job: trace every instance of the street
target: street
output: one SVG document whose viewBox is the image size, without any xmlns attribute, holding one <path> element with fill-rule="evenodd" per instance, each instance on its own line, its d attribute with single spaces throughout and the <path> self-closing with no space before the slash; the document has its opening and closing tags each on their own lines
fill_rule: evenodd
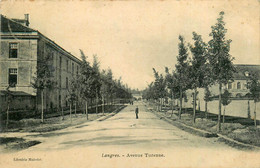
<svg viewBox="0 0 260 168">
<path fill-rule="evenodd" d="M 27 150 L 57 150 L 76 148 L 93 147 L 112 148 L 122 147 L 125 149 L 140 149 L 147 150 L 152 148 L 155 150 L 167 148 L 181 148 L 185 147 L 194 148 L 201 148 L 224 149 L 231 148 L 224 144 L 216 142 L 216 138 L 207 139 L 187 133 L 161 120 L 151 113 L 146 111 L 144 104 L 141 102 L 134 105 L 130 105 L 114 116 L 104 121 L 96 121 L 89 123 L 80 125 L 59 131 L 42 134 L 34 135 L 30 138 L 41 141 L 42 143 Z M 135 119 L 135 109 L 137 105 L 139 108 L 139 119 Z"/>
<path fill-rule="evenodd" d="M 61 130 L 42 134 L 35 134 L 27 135 L 26 138 L 43 142 L 26 150 L 21 151 L 14 154 L 10 154 L 12 158 L 30 158 L 38 161 L 23 162 L 21 161 L 12 162 L 12 166 L 18 162 L 28 166 L 31 164 L 48 163 L 61 167 L 72 164 L 77 167 L 111 167 L 111 163 L 115 167 L 188 167 L 221 166 L 231 167 L 235 164 L 244 165 L 247 167 L 255 164 L 260 161 L 256 158 L 260 155 L 252 151 L 248 152 L 238 150 L 227 145 L 222 142 L 218 142 L 216 138 L 204 138 L 185 132 L 166 122 L 158 118 L 152 113 L 148 111 L 142 102 L 133 105 L 129 105 L 116 115 L 103 121 L 95 121 Z M 137 105 L 139 108 L 139 119 L 135 118 L 135 109 Z M 248 161 L 241 160 L 241 155 Z M 8 157 L 10 155 L 2 155 Z"/>
</svg>

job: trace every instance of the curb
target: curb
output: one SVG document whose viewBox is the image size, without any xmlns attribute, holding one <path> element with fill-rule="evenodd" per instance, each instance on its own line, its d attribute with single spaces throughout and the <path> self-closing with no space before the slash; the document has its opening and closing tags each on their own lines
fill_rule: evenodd
<svg viewBox="0 0 260 168">
<path fill-rule="evenodd" d="M 220 134 L 216 134 L 219 136 L 219 141 L 223 141 L 224 142 L 228 145 L 233 147 L 237 147 L 246 149 L 255 150 L 260 150 L 260 147 L 248 144 L 243 143 L 236 140 L 230 138 L 226 136 Z"/>
<path fill-rule="evenodd" d="M 168 118 L 162 114 L 157 114 L 157 112 L 152 112 L 157 116 L 161 118 L 159 119 L 162 119 L 167 122 L 181 129 L 191 133 L 194 134 L 204 137 L 209 138 L 214 137 L 218 137 L 218 140 L 223 142 L 230 146 L 238 148 L 242 149 L 241 148 L 253 150 L 260 150 L 260 147 L 248 144 L 243 143 L 218 133 L 213 133 L 203 130 L 192 127 L 180 122 L 175 119 L 172 119 L 174 120 Z"/>
<path fill-rule="evenodd" d="M 162 115 L 160 117 L 159 114 L 153 113 L 156 115 L 165 121 L 166 121 L 171 124 L 172 124 L 177 127 L 182 129 L 183 130 L 185 129 L 186 131 L 191 133 L 197 135 L 208 138 L 214 137 L 218 137 L 219 136 L 215 133 L 212 133 L 207 131 L 195 128 L 182 123 L 176 120 L 172 120 Z M 174 121 L 176 122 L 173 122 Z"/>
</svg>

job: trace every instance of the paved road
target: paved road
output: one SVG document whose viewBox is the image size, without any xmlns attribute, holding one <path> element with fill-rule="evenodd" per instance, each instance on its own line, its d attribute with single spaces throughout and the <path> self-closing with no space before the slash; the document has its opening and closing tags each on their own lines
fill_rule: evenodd
<svg viewBox="0 0 260 168">
<path fill-rule="evenodd" d="M 28 138 L 41 141 L 42 143 L 23 151 L 17 153 L 16 157 L 32 157 L 41 158 L 41 163 L 51 163 L 58 167 L 62 165 L 65 167 L 70 164 L 77 165 L 76 167 L 175 167 L 182 167 L 186 166 L 197 167 L 223 166 L 228 167 L 234 167 L 234 164 L 249 166 L 255 165 L 255 162 L 259 163 L 259 153 L 240 151 L 230 147 L 223 143 L 217 141 L 217 138 L 205 138 L 190 134 L 181 130 L 158 118 L 152 113 L 147 111 L 143 103 L 130 105 L 114 116 L 104 121 L 95 121 L 58 131 L 30 136 Z M 137 104 L 139 107 L 139 119 L 135 119 L 135 115 L 134 110 Z"/>
</svg>

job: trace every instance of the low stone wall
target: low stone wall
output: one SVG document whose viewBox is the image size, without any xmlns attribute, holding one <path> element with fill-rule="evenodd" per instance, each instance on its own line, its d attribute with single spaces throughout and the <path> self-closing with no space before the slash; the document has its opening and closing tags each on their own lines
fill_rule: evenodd
<svg viewBox="0 0 260 168">
<path fill-rule="evenodd" d="M 247 118 L 248 116 L 248 100 L 232 100 L 230 104 L 227 107 L 226 105 L 225 115 L 241 117 Z M 211 113 L 218 114 L 218 106 L 219 102 L 218 100 L 215 100 L 208 102 L 208 111 Z M 253 100 L 250 100 L 249 102 L 251 118 L 253 119 L 254 116 L 255 104 Z M 260 119 L 260 102 L 257 102 L 256 109 L 257 109 L 256 114 L 257 119 Z M 197 102 L 197 104 L 199 104 L 200 104 L 200 110 L 203 111 L 205 111 L 205 102 L 204 100 L 200 100 L 200 103 Z M 192 102 L 190 99 L 189 101 L 184 103 L 184 107 L 192 108 Z M 223 115 L 224 108 L 222 105 L 222 113 Z M 199 106 L 197 105 L 197 108 L 198 110 Z"/>
</svg>

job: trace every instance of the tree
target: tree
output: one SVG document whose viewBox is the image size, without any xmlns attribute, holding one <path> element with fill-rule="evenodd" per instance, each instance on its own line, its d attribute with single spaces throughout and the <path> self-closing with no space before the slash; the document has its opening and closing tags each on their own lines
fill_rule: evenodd
<svg viewBox="0 0 260 168">
<path fill-rule="evenodd" d="M 148 87 L 144 90 L 142 95 L 143 99 L 150 100 L 154 100 L 155 99 L 154 82 L 150 82 L 152 83 L 148 84 Z"/>
<path fill-rule="evenodd" d="M 191 70 L 187 71 L 189 72 L 190 88 L 194 90 L 193 97 L 193 123 L 195 123 L 196 115 L 196 108 L 197 92 L 197 88 L 201 88 L 205 87 L 206 83 L 203 82 L 206 80 L 206 74 L 205 76 L 206 71 L 206 67 L 207 57 L 206 58 L 207 52 L 207 47 L 206 43 L 204 43 L 201 37 L 201 35 L 199 35 L 195 32 L 193 32 L 193 34 L 194 46 L 190 44 L 189 47 L 192 54 L 191 65 L 189 68 Z"/>
<path fill-rule="evenodd" d="M 78 76 L 77 74 L 76 78 L 73 79 L 70 83 L 70 92 L 72 100 L 73 101 L 74 101 L 75 110 L 74 112 L 76 118 L 77 108 L 77 104 L 79 101 L 79 89 L 78 89 L 80 84 L 78 83 L 77 78 L 78 80 Z"/>
<path fill-rule="evenodd" d="M 54 81 L 53 75 L 54 69 L 51 62 L 51 58 L 50 55 L 46 55 L 44 56 L 43 56 L 37 60 L 37 68 L 35 76 L 33 78 L 33 82 L 31 83 L 32 87 L 40 91 L 41 95 L 41 122 L 44 122 L 44 108 L 43 110 L 44 104 L 44 91 L 48 91 L 46 90 L 49 89 L 53 88 L 56 84 L 55 79 Z"/>
<path fill-rule="evenodd" d="M 179 35 L 179 39 L 180 41 L 178 45 L 179 55 L 178 53 L 177 60 L 177 64 L 175 65 L 176 69 L 175 78 L 177 79 L 176 81 L 178 82 L 179 92 L 180 105 L 179 112 L 179 119 L 181 119 L 182 103 L 183 96 L 183 92 L 186 90 L 189 83 L 188 80 L 188 68 L 189 64 L 187 59 L 188 57 L 188 49 L 185 44 L 185 42 L 183 36 Z"/>
<path fill-rule="evenodd" d="M 254 123 L 255 127 L 257 127 L 256 118 L 256 104 L 260 99 L 260 83 L 258 79 L 259 79 L 259 74 L 255 73 L 251 73 L 250 76 L 250 85 L 249 83 L 250 92 L 255 104 L 254 115 Z"/>
<path fill-rule="evenodd" d="M 172 99 L 171 104 L 171 112 L 172 110 L 171 116 L 172 118 L 173 112 L 173 108 L 174 104 L 173 106 L 174 99 L 173 101 L 174 97 L 173 88 L 174 82 L 173 77 L 169 72 L 169 68 L 167 67 L 165 67 L 166 76 L 165 77 L 166 85 L 167 87 L 170 91 L 171 101 Z"/>
<path fill-rule="evenodd" d="M 106 75 L 107 82 L 108 92 L 108 97 L 110 100 L 111 106 L 113 101 L 113 99 L 112 101 L 113 97 L 114 85 L 113 78 L 113 74 L 111 69 L 109 67 L 106 72 L 107 72 Z"/>
<path fill-rule="evenodd" d="M 160 74 L 153 68 L 155 80 L 154 84 L 156 95 L 158 95 L 159 101 L 159 105 L 158 107 L 160 108 L 158 108 L 160 112 L 162 109 L 162 99 L 165 97 L 166 93 L 166 82 L 162 74 Z"/>
<path fill-rule="evenodd" d="M 101 85 L 100 92 L 102 100 L 102 111 L 104 116 L 105 106 L 104 108 L 105 104 L 105 99 L 107 98 L 108 94 L 108 84 L 106 76 L 106 72 L 104 69 L 101 74 Z"/>
<path fill-rule="evenodd" d="M 75 105 L 75 116 L 76 114 L 76 106 L 77 94 L 77 90 L 76 83 L 74 81 L 76 80 L 72 80 L 71 82 L 70 80 L 70 83 L 69 87 L 67 91 L 68 92 L 66 98 L 66 99 L 69 103 L 70 107 L 70 119 L 72 123 L 72 104 L 74 101 Z"/>
<path fill-rule="evenodd" d="M 204 94 L 205 108 L 205 118 L 208 118 L 208 112 L 207 105 L 210 100 L 211 102 L 211 98 L 209 97 L 211 97 L 211 93 L 208 87 L 205 87 L 204 90 Z"/>
<path fill-rule="evenodd" d="M 227 105 L 231 103 L 231 98 L 230 100 L 231 94 L 232 93 L 229 93 L 227 89 L 225 89 L 223 94 L 222 95 L 222 101 L 221 99 L 222 103 L 223 107 L 224 105 L 223 118 L 223 124 L 225 121 L 225 109 Z"/>
<path fill-rule="evenodd" d="M 169 73 L 169 69 L 166 67 L 165 69 L 166 75 L 165 79 L 167 84 L 167 88 L 170 89 L 170 93 L 172 101 L 171 106 L 172 113 L 171 114 L 171 118 L 173 115 L 173 108 L 175 105 L 174 103 L 175 99 L 175 97 L 176 99 L 179 92 L 179 88 L 177 80 L 175 77 L 176 77 L 175 72 L 176 71 L 172 71 L 172 74 Z"/>
<path fill-rule="evenodd" d="M 80 50 L 82 61 L 80 65 L 79 74 L 77 77 L 77 82 L 79 85 L 78 87 L 80 95 L 79 95 L 85 102 L 85 113 L 88 121 L 88 99 L 92 97 L 93 95 L 93 82 L 92 71 L 93 71 L 89 63 L 86 59 L 86 57 L 83 51 L 81 50 Z"/>
<path fill-rule="evenodd" d="M 9 122 L 9 113 L 10 103 L 11 103 L 13 99 L 13 95 L 11 91 L 9 89 L 9 85 L 6 89 L 6 96 L 5 94 L 7 102 L 7 107 L 6 116 L 7 114 L 6 119 L 6 128 L 8 128 Z"/>
<path fill-rule="evenodd" d="M 222 86 L 226 84 L 232 80 L 233 78 L 233 73 L 235 72 L 235 68 L 232 62 L 234 58 L 229 54 L 231 40 L 226 40 L 225 36 L 227 31 L 227 29 L 225 29 L 225 23 L 223 20 L 224 14 L 223 10 L 221 13 L 220 11 L 219 17 L 216 24 L 211 27 L 212 31 L 211 31 L 210 35 L 212 38 L 209 42 L 208 44 L 209 48 L 209 61 L 211 66 L 211 70 L 212 76 L 215 82 L 219 84 L 219 106 L 218 123 L 217 132 L 221 131 L 221 102 Z"/>
<path fill-rule="evenodd" d="M 95 94 L 96 100 L 95 99 L 96 105 L 96 115 L 98 112 L 98 103 L 100 92 L 101 84 L 102 86 L 100 79 L 101 78 L 100 75 L 100 61 L 99 63 L 97 55 L 93 55 L 93 63 L 92 67 L 93 71 L 91 72 L 93 72 L 92 77 L 93 75 L 93 82 Z"/>
<path fill-rule="evenodd" d="M 250 108 L 250 103 L 248 98 L 248 110 L 247 108 L 248 114 L 248 119 L 251 119 Z"/>
</svg>

